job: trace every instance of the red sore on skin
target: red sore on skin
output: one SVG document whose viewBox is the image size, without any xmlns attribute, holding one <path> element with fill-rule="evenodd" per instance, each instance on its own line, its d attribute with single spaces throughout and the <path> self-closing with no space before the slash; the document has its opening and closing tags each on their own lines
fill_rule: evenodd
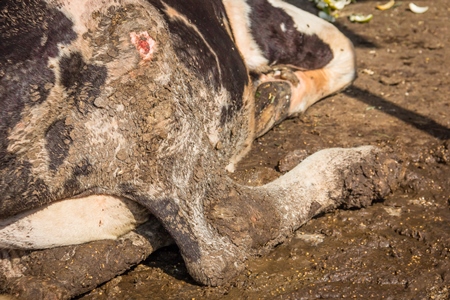
<svg viewBox="0 0 450 300">
<path fill-rule="evenodd" d="M 140 40 L 139 43 L 139 49 L 142 49 L 145 54 L 147 54 L 150 50 L 150 46 L 148 42 L 144 40 Z"/>
<path fill-rule="evenodd" d="M 156 41 L 150 37 L 147 31 L 143 31 L 138 33 L 134 32 L 131 32 L 130 35 L 131 41 L 139 52 L 141 57 L 144 61 L 151 60 L 155 51 L 156 47 Z"/>
</svg>

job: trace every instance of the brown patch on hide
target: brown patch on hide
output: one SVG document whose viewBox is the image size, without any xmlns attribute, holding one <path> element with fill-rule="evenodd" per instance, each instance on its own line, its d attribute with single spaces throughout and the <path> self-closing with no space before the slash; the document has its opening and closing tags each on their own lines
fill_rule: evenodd
<svg viewBox="0 0 450 300">
<path fill-rule="evenodd" d="M 20 161 L 13 159 L 7 162 L 0 171 L 2 171 L 2 177 L 0 177 L 0 195 L 2 195 L 0 203 L 0 218 L 12 216 L 23 211 L 43 205 L 50 201 L 50 197 L 49 188 L 43 180 L 32 176 L 31 171 L 31 164 L 27 161 Z"/>
<path fill-rule="evenodd" d="M 69 100 L 72 96 L 78 109 L 81 113 L 86 113 L 92 109 L 88 108 L 93 105 L 95 98 L 99 96 L 107 77 L 107 70 L 105 66 L 92 64 L 85 62 L 81 54 L 81 53 L 76 52 L 68 56 L 62 57 L 60 61 L 60 68 L 61 84 L 67 89 L 69 96 Z"/>
</svg>

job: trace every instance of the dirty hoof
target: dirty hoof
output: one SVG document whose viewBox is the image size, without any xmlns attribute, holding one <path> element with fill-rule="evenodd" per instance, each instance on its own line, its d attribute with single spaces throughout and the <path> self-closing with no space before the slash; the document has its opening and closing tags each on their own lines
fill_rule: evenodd
<svg viewBox="0 0 450 300">
<path fill-rule="evenodd" d="M 289 115 L 289 111 L 291 95 L 291 89 L 288 83 L 281 81 L 268 81 L 270 82 L 265 82 L 259 85 L 255 93 L 255 106 L 256 136 L 261 136 L 274 126 L 282 121 Z"/>
</svg>

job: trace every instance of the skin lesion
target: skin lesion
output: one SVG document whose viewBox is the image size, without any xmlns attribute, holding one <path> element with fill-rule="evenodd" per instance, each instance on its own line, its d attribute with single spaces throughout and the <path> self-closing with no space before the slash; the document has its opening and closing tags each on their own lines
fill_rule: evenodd
<svg viewBox="0 0 450 300">
<path fill-rule="evenodd" d="M 151 37 L 149 35 L 147 31 L 142 31 L 138 33 L 134 32 L 131 32 L 130 35 L 131 43 L 135 46 L 139 53 L 142 60 L 144 61 L 148 61 L 152 59 L 153 55 L 157 48 L 156 43 L 156 41 Z"/>
</svg>

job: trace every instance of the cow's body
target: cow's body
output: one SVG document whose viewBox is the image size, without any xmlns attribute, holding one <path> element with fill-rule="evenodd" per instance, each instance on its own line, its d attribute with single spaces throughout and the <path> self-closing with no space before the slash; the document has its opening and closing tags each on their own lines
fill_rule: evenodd
<svg viewBox="0 0 450 300">
<path fill-rule="evenodd" d="M 315 191 L 314 172 L 331 176 L 331 166 L 355 160 L 372 152 L 368 147 L 354 152 L 339 150 L 326 154 L 322 169 L 316 167 L 317 160 L 312 159 L 269 185 L 259 188 L 239 186 L 226 175 L 247 152 L 254 137 L 264 133 L 287 116 L 303 111 L 314 102 L 350 84 L 354 77 L 354 56 L 351 43 L 331 25 L 279 0 L 194 0 L 185 1 L 171 0 L 77 1 L 30 1 L 2 1 L 1 17 L 7 21 L 1 27 L 0 68 L 0 247 L 35 249 L 82 243 L 94 240 L 115 238 L 128 232 L 146 220 L 148 214 L 153 214 L 161 221 L 179 246 L 191 275 L 203 283 L 218 284 L 233 275 L 247 255 L 276 244 L 313 215 L 336 205 L 327 191 Z"/>
</svg>

